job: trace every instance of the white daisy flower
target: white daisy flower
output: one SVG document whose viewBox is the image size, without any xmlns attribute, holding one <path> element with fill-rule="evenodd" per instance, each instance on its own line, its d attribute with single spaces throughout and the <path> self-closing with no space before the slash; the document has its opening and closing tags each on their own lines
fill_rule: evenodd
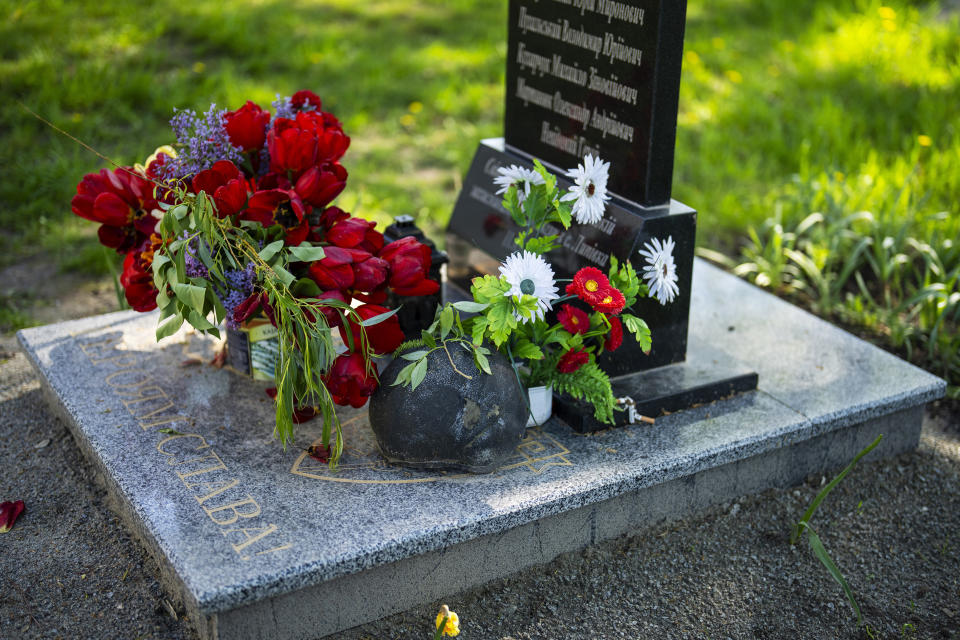
<svg viewBox="0 0 960 640">
<path fill-rule="evenodd" d="M 494 178 L 494 183 L 500 187 L 496 194 L 505 194 L 510 186 L 516 185 L 518 188 L 518 199 L 522 203 L 529 194 L 532 185 L 540 185 L 544 184 L 544 179 L 537 171 L 514 165 L 507 167 L 500 167 L 498 170 L 499 177 Z"/>
<path fill-rule="evenodd" d="M 553 269 L 540 255 L 527 251 L 512 253 L 499 268 L 501 274 L 512 287 L 505 295 L 510 296 L 530 295 L 537 298 L 537 309 L 534 315 L 536 319 L 543 319 L 545 312 L 552 309 L 551 301 L 558 297 L 558 290 L 555 283 Z M 522 317 L 517 313 L 517 319 L 525 323 L 533 319 L 532 317 Z"/>
<path fill-rule="evenodd" d="M 609 198 L 606 189 L 610 164 L 588 154 L 584 159 L 584 163 L 564 174 L 575 181 L 574 185 L 561 199 L 562 201 L 575 200 L 571 211 L 580 224 L 594 224 L 603 218 L 605 203 Z"/>
<path fill-rule="evenodd" d="M 679 292 L 678 279 L 673 253 L 675 245 L 671 235 L 663 244 L 658 238 L 653 238 L 651 242 L 644 244 L 644 248 L 638 253 L 645 258 L 646 264 L 642 274 L 648 286 L 651 295 L 657 298 L 661 305 L 665 305 L 673 301 Z"/>
</svg>

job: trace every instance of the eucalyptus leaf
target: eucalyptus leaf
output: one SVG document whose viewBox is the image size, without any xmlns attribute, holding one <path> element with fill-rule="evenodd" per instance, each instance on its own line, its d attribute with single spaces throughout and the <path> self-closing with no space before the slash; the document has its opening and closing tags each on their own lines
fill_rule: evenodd
<svg viewBox="0 0 960 640">
<path fill-rule="evenodd" d="M 263 261 L 268 262 L 283 248 L 284 240 L 278 240 L 264 246 L 258 254 Z"/>
<path fill-rule="evenodd" d="M 311 262 L 321 260 L 325 257 L 325 252 L 322 247 L 306 246 L 293 246 L 288 248 L 289 253 L 295 257 L 298 261 L 307 262 Z"/>
<path fill-rule="evenodd" d="M 429 352 L 425 350 L 418 350 L 413 352 L 412 352 L 401 355 L 402 359 L 410 361 L 416 361 L 426 356 Z"/>
<path fill-rule="evenodd" d="M 360 323 L 361 326 L 366 327 L 372 326 L 380 323 L 386 320 L 397 313 L 399 310 L 399 306 L 398 308 L 372 317 L 365 320 Z"/>
<path fill-rule="evenodd" d="M 295 276 L 288 271 L 282 267 L 277 265 L 272 268 L 285 287 L 289 287 L 295 281 Z"/>
</svg>

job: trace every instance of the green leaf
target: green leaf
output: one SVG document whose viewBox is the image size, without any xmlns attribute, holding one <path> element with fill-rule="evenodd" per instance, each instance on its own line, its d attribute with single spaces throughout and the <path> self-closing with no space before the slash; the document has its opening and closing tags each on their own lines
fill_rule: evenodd
<svg viewBox="0 0 960 640">
<path fill-rule="evenodd" d="M 841 587 L 845 595 L 856 614 L 858 625 L 861 625 L 863 620 L 861 611 L 856 601 L 852 590 L 845 578 L 830 556 L 822 542 L 813 529 L 805 522 L 801 522 L 802 527 L 807 530 L 809 543 L 814 554 L 827 570 L 830 575 Z"/>
<path fill-rule="evenodd" d="M 486 317 L 482 316 L 477 316 L 471 320 L 471 327 L 470 325 L 472 339 L 473 343 L 478 346 L 482 343 L 484 334 L 488 325 L 488 321 Z"/>
<path fill-rule="evenodd" d="M 187 318 L 188 321 L 192 326 L 201 331 L 207 331 L 216 328 L 207 318 L 194 310 L 191 311 Z"/>
<path fill-rule="evenodd" d="M 268 262 L 281 250 L 284 244 L 284 240 L 277 240 L 265 246 L 260 250 L 259 255 L 263 261 Z"/>
<path fill-rule="evenodd" d="M 188 307 L 202 313 L 206 294 L 206 289 L 195 285 L 181 282 L 172 286 L 176 297 Z"/>
<path fill-rule="evenodd" d="M 533 238 L 528 241 L 525 249 L 534 253 L 541 254 L 547 253 L 560 246 L 556 241 L 558 236 L 554 235 L 550 235 L 537 238 Z"/>
<path fill-rule="evenodd" d="M 311 262 L 321 260 L 325 257 L 325 253 L 323 247 L 318 247 L 306 245 L 288 247 L 288 251 L 299 261 L 306 262 Z"/>
<path fill-rule="evenodd" d="M 645 321 L 629 314 L 623 314 L 620 316 L 624 325 L 634 336 L 645 354 L 649 354 L 652 347 L 652 338 L 650 329 Z"/>
<path fill-rule="evenodd" d="M 538 360 L 543 359 L 544 355 L 540 348 L 526 339 L 521 339 L 513 351 L 514 356 L 518 358 L 533 360 Z"/>
<path fill-rule="evenodd" d="M 361 326 L 366 327 L 372 326 L 380 323 L 386 320 L 397 313 L 400 309 L 398 308 L 377 315 L 372 317 L 365 320 L 360 323 Z"/>
<path fill-rule="evenodd" d="M 398 374 L 395 380 L 391 384 L 391 386 L 395 386 L 404 384 L 410 382 L 411 376 L 413 370 L 417 363 L 411 363 L 404 367 Z"/>
<path fill-rule="evenodd" d="M 303 277 L 296 280 L 294 284 L 290 288 L 294 296 L 302 298 L 307 297 L 316 297 L 321 296 L 322 292 L 318 285 L 311 278 Z"/>
<path fill-rule="evenodd" d="M 870 452 L 881 442 L 883 435 L 880 433 L 874 441 L 858 453 L 848 465 L 829 483 L 823 488 L 813 500 L 794 530 L 791 536 L 791 544 L 796 544 L 801 534 L 801 527 L 806 525 L 811 519 L 816 510 L 826 497 L 854 467 L 858 461 Z"/>
<path fill-rule="evenodd" d="M 399 356 L 405 360 L 411 361 L 415 361 L 420 359 L 426 356 L 429 352 L 425 350 L 419 350 L 411 352 Z"/>
<path fill-rule="evenodd" d="M 453 323 L 454 311 L 452 307 L 446 306 L 440 314 L 440 328 L 441 334 L 440 336 L 441 340 L 446 338 L 452 327 Z"/>
<path fill-rule="evenodd" d="M 432 334 L 427 331 L 422 331 L 421 338 L 425 345 L 429 346 L 431 349 L 436 348 L 436 343 L 435 339 Z"/>
<path fill-rule="evenodd" d="M 179 314 L 172 316 L 165 322 L 159 326 L 156 331 L 156 339 L 159 341 L 174 334 L 179 330 L 185 319 Z"/>
<path fill-rule="evenodd" d="M 476 363 L 481 370 L 488 375 L 493 375 L 487 358 L 484 354 L 479 351 L 474 351 L 474 355 Z"/>
<path fill-rule="evenodd" d="M 188 207 L 183 204 L 179 204 L 169 211 L 177 220 L 181 220 L 188 215 L 189 211 Z"/>
<path fill-rule="evenodd" d="M 278 265 L 272 267 L 278 278 L 282 282 L 284 286 L 289 288 L 294 281 L 295 280 L 295 276 L 285 269 Z"/>
<path fill-rule="evenodd" d="M 424 380 L 427 372 L 427 359 L 425 358 L 418 361 L 414 366 L 414 368 L 411 374 L 411 390 L 415 390 L 420 383 Z"/>
</svg>

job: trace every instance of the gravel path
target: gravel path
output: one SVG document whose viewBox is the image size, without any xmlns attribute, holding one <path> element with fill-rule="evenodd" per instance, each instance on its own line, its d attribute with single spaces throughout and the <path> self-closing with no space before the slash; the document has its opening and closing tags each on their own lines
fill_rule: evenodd
<svg viewBox="0 0 960 640">
<path fill-rule="evenodd" d="M 540 638 L 692 638 L 733 639 L 820 638 L 960 638 L 960 429 L 956 415 L 941 410 L 939 417 L 928 411 L 920 450 L 888 461 L 862 463 L 820 508 L 813 525 L 852 585 L 869 628 L 860 630 L 840 590 L 805 546 L 791 547 L 787 541 L 789 527 L 803 512 L 824 479 L 811 477 L 804 486 L 746 497 L 691 518 L 607 542 L 447 599 L 462 620 L 462 638 L 513 640 Z M 29 364 L 9 337 L 0 339 L 0 500 L 24 499 L 27 508 L 13 530 L 0 538 L 0 638 L 194 638 L 159 588 L 157 567 L 120 524 L 65 427 L 48 412 Z M 345 632 L 338 639 L 428 638 L 438 602 Z"/>
</svg>

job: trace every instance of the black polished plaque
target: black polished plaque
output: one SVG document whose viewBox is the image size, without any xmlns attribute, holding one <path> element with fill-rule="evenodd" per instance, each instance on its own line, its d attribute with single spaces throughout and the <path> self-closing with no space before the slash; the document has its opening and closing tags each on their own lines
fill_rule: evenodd
<svg viewBox="0 0 960 640">
<path fill-rule="evenodd" d="M 670 200 L 686 5 L 685 0 L 511 0 L 509 5 L 505 138 L 509 150 L 539 159 L 556 171 L 573 169 L 588 152 L 611 163 L 608 189 L 621 198 L 647 207 L 668 205 Z"/>
</svg>

